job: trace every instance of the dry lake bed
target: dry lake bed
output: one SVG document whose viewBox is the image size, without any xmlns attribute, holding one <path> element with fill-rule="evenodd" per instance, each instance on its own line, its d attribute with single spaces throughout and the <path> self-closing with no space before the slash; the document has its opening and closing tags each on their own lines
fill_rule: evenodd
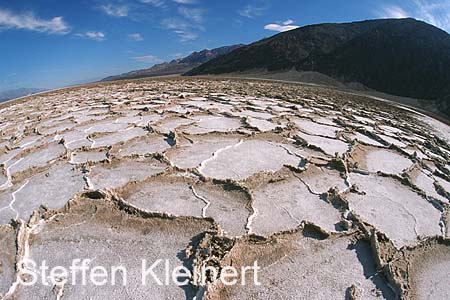
<svg viewBox="0 0 450 300">
<path fill-rule="evenodd" d="M 175 78 L 97 84 L 54 91 L 0 104 L 0 299 L 13 299 L 309 299 L 449 299 L 450 257 L 450 127 L 423 114 L 395 104 L 324 88 L 294 84 L 240 80 Z M 45 261 L 51 266 L 69 266 L 74 259 L 90 258 L 96 265 L 110 267 L 118 264 L 128 267 L 127 285 L 73 285 L 63 276 L 49 275 L 55 284 L 26 285 L 22 260 Z M 141 259 L 152 261 L 164 259 L 173 266 L 183 266 L 194 273 L 204 266 L 216 266 L 219 274 L 210 274 L 204 283 L 189 277 L 188 285 L 141 285 Z M 226 285 L 216 279 L 225 268 L 251 266 L 256 261 L 260 264 L 259 284 Z"/>
</svg>

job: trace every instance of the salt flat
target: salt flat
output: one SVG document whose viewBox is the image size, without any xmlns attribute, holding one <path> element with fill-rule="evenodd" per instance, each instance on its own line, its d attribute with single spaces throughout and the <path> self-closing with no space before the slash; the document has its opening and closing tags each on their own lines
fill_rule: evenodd
<svg viewBox="0 0 450 300">
<path fill-rule="evenodd" d="M 0 299 L 5 299 L 197 299 L 445 299 L 450 297 L 445 280 L 448 276 L 450 204 L 450 127 L 436 120 L 391 104 L 320 87 L 242 80 L 169 78 L 95 84 L 45 93 L 0 105 Z M 17 278 L 16 262 L 23 257 L 63 265 L 80 255 L 97 259 L 100 264 L 112 265 L 118 260 L 130 266 L 133 279 L 137 278 L 135 263 L 143 256 L 149 259 L 163 257 L 194 270 L 201 264 L 243 266 L 257 260 L 262 264 L 261 286 L 229 287 L 218 284 L 211 277 L 204 286 L 195 281 L 185 288 L 174 286 L 144 289 L 140 286 L 99 288 L 64 285 L 27 287 L 14 283 Z"/>
</svg>

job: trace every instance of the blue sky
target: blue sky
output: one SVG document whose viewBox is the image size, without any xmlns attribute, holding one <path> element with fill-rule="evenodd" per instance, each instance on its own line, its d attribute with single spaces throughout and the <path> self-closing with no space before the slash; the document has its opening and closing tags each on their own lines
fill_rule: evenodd
<svg viewBox="0 0 450 300">
<path fill-rule="evenodd" d="M 193 51 L 240 43 L 249 43 L 298 26 L 327 22 L 341 22 L 390 17 L 398 18 L 411 16 L 450 31 L 450 0 L 416 0 L 404 1 L 348 0 L 344 1 L 328 0 L 303 1 L 299 0 L 111 0 L 0 0 L 0 90 L 24 87 L 54 88 L 148 67 L 156 63 L 184 56 Z"/>
</svg>

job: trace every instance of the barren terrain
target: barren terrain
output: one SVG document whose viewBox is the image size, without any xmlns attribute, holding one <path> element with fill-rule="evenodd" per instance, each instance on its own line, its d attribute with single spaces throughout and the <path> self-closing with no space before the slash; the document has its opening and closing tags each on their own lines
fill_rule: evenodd
<svg viewBox="0 0 450 300">
<path fill-rule="evenodd" d="M 0 105 L 0 299 L 363 299 L 448 299 L 450 271 L 449 207 L 450 195 L 450 127 L 422 114 L 385 102 L 318 87 L 243 80 L 173 78 L 97 84 L 45 93 Z M 18 284 L 18 265 L 23 257 L 62 266 L 79 257 L 89 257 L 106 266 L 119 262 L 130 267 L 130 284 L 126 286 L 84 287 L 65 284 L 66 278 L 59 278 L 59 285 L 26 287 Z M 188 287 L 140 286 L 138 276 L 141 258 L 154 259 L 162 258 L 196 271 L 203 265 L 226 266 L 247 266 L 257 260 L 261 266 L 261 285 L 225 286 L 211 281 L 204 286 L 193 280 Z"/>
</svg>

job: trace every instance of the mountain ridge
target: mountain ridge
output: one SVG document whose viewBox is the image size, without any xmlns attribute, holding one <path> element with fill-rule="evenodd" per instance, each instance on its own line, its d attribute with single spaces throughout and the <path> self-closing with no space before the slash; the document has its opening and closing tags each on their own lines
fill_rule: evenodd
<svg viewBox="0 0 450 300">
<path fill-rule="evenodd" d="M 444 110 L 446 115 L 450 117 L 450 71 L 450 34 L 424 22 L 409 18 L 405 19 L 390 19 L 372 20 L 338 24 L 332 23 L 310 25 L 269 37 L 253 43 L 211 60 L 189 71 L 184 75 L 231 74 L 237 72 L 244 72 L 254 69 L 265 69 L 271 72 L 294 69 L 300 72 L 318 72 L 344 83 L 356 82 L 374 90 L 394 95 L 433 101 L 434 110 Z"/>
<path fill-rule="evenodd" d="M 204 63 L 221 55 L 224 55 L 242 46 L 242 44 L 238 44 L 236 45 L 219 47 L 210 50 L 206 49 L 194 52 L 183 58 L 173 60 L 169 62 L 164 62 L 153 66 L 149 68 L 129 72 L 118 75 L 110 76 L 103 79 L 101 81 L 123 80 L 150 77 L 173 75 L 186 73 L 195 67 Z"/>
<path fill-rule="evenodd" d="M 11 100 L 25 96 L 45 91 L 45 89 L 35 88 L 20 88 L 16 89 L 7 90 L 0 92 L 0 102 Z"/>
</svg>

